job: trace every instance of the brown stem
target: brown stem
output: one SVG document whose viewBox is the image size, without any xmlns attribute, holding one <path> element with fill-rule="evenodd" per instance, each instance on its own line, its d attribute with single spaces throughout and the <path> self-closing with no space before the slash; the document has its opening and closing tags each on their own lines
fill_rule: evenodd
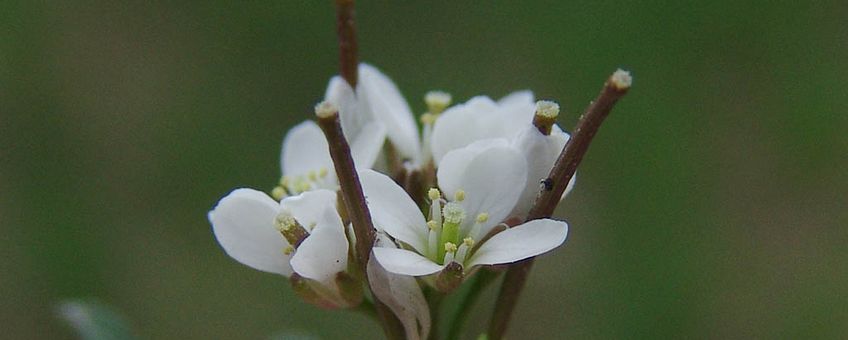
<svg viewBox="0 0 848 340">
<path fill-rule="evenodd" d="M 356 88 L 358 76 L 358 46 L 356 38 L 354 0 L 336 0 L 337 22 L 337 32 L 339 47 L 340 75 L 348 82 L 352 88 Z"/>
<path fill-rule="evenodd" d="M 357 239 L 356 243 L 357 259 L 364 274 L 374 240 L 374 228 L 352 157 L 348 143 L 344 136 L 337 112 L 330 115 L 319 115 L 317 120 L 318 124 L 324 133 L 329 146 L 329 152 L 333 161 L 335 171 L 337 175 L 346 211 L 353 226 L 354 233 Z"/>
<path fill-rule="evenodd" d="M 530 220 L 550 217 L 559 202 L 561 197 L 587 150 L 593 138 L 603 121 L 611 111 L 616 101 L 626 94 L 630 86 L 630 75 L 620 70 L 608 78 L 596 100 L 591 103 L 579 120 L 572 137 L 563 149 L 544 184 L 526 220 Z M 488 335 L 489 339 L 498 340 L 503 338 L 515 306 L 534 262 L 533 257 L 512 264 L 507 271 L 499 293 L 489 326 Z"/>
<path fill-rule="evenodd" d="M 362 273 L 366 273 L 368 261 L 374 241 L 374 228 L 352 157 L 349 146 L 343 134 L 337 110 L 331 114 L 318 114 L 318 124 L 324 133 L 329 145 L 329 150 L 340 185 L 345 209 L 351 222 L 357 240 L 355 244 L 358 264 Z M 403 330 L 398 320 L 387 307 L 375 298 L 375 306 L 386 336 L 390 339 L 403 339 Z"/>
</svg>

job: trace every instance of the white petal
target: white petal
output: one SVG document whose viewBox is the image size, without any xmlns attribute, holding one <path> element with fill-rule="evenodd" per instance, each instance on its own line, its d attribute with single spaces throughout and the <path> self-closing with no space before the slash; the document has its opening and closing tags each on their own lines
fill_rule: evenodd
<svg viewBox="0 0 848 340">
<path fill-rule="evenodd" d="M 488 221 L 481 230 L 481 235 L 485 235 L 493 226 L 503 221 L 513 209 L 526 184 L 527 172 L 526 160 L 515 148 L 508 146 L 505 140 L 495 139 L 479 141 L 465 148 L 453 151 L 445 156 L 437 174 L 439 184 L 448 197 L 461 188 L 466 194 L 465 200 L 460 203 L 466 211 L 466 219 L 463 225 L 462 233 L 466 233 L 473 224 L 478 213 L 486 213 L 490 216 Z"/>
<path fill-rule="evenodd" d="M 256 269 L 288 276 L 292 271 L 289 262 L 289 257 L 282 252 L 289 245 L 274 227 L 274 220 L 278 211 L 278 203 L 262 192 L 250 189 L 238 189 L 221 199 L 214 209 L 207 214 L 216 238 L 227 254 L 241 263 Z"/>
<path fill-rule="evenodd" d="M 508 107 L 524 105 L 528 103 L 535 104 L 534 98 L 534 94 L 529 90 L 519 90 L 511 93 L 498 100 L 497 105 L 504 107 Z"/>
<path fill-rule="evenodd" d="M 388 248 L 378 247 L 374 247 L 372 255 L 379 261 L 380 265 L 390 272 L 403 275 L 418 276 L 429 275 L 441 270 L 445 267 L 435 263 L 429 259 L 409 250 Z"/>
<path fill-rule="evenodd" d="M 385 129 L 381 123 L 377 122 L 369 110 L 364 109 L 357 100 L 352 88 L 340 76 L 335 76 L 329 82 L 325 96 L 325 100 L 336 104 L 339 108 L 339 114 L 343 132 L 350 145 L 353 158 L 357 167 L 366 168 L 371 168 L 383 146 L 386 134 Z"/>
<path fill-rule="evenodd" d="M 359 171 L 359 176 L 367 203 L 376 229 L 380 231 L 384 231 L 396 239 L 408 244 L 418 251 L 424 253 L 426 249 L 428 228 L 422 213 L 414 202 L 403 189 L 390 178 L 373 170 L 364 169 Z"/>
<path fill-rule="evenodd" d="M 320 220 L 324 219 L 327 210 L 337 212 L 336 208 L 337 196 L 335 191 L 323 189 L 308 191 L 296 196 L 291 196 L 287 197 L 280 202 L 281 209 L 290 213 L 302 226 L 308 230 L 312 230 L 317 225 Z"/>
<path fill-rule="evenodd" d="M 311 121 L 306 121 L 297 125 L 288 132 L 285 137 L 283 142 L 281 154 L 281 167 L 283 175 L 292 176 L 300 176 L 305 175 L 310 171 L 316 171 L 322 168 L 326 168 L 332 172 L 333 168 L 328 149 L 328 145 L 322 132 L 315 122 Z M 335 176 L 331 172 L 330 176 Z"/>
<path fill-rule="evenodd" d="M 448 152 L 468 145 L 478 140 L 498 137 L 503 135 L 501 124 L 495 115 L 498 106 L 489 98 L 482 95 L 471 99 L 465 103 L 454 106 L 442 113 L 435 123 L 431 139 L 431 148 L 435 162 L 439 166 L 442 159 Z"/>
<path fill-rule="evenodd" d="M 540 188 L 540 182 L 548 176 L 555 162 L 569 138 L 569 135 L 561 131 L 558 127 L 552 130 L 551 134 L 546 136 L 541 133 L 530 123 L 518 136 L 512 143 L 524 156 L 528 165 L 528 178 L 524 189 L 511 215 L 516 216 L 525 217 L 534 203 L 535 199 L 539 192 Z"/>
<path fill-rule="evenodd" d="M 418 129 L 411 111 L 407 103 L 394 83 L 385 75 L 373 66 L 364 63 L 359 65 L 359 84 L 357 88 L 358 99 L 367 103 L 367 107 L 376 119 L 385 126 L 388 137 L 402 155 L 411 158 L 417 157 L 420 152 Z"/>
<path fill-rule="evenodd" d="M 561 197 L 560 200 L 564 199 L 573 189 L 574 185 L 575 187 L 576 178 L 577 176 L 575 171 L 575 174 L 573 175 Z"/>
<path fill-rule="evenodd" d="M 537 219 L 506 230 L 495 235 L 484 243 L 480 247 L 468 262 L 466 268 L 470 268 L 476 265 L 486 265 L 510 263 L 542 254 L 559 246 L 566 240 L 568 228 L 567 222 L 548 219 Z"/>
<path fill-rule="evenodd" d="M 450 194 L 454 192 L 462 187 L 463 174 L 466 170 L 470 162 L 479 154 L 484 152 L 490 148 L 497 147 L 507 147 L 511 144 L 507 140 L 498 138 L 499 139 L 485 139 L 475 142 L 464 147 L 453 150 L 443 158 L 443 163 L 439 166 L 437 175 L 439 186 L 450 198 Z"/>
<path fill-rule="evenodd" d="M 334 207 L 325 207 L 322 216 L 318 221 L 316 226 L 309 235 L 300 245 L 291 260 L 291 265 L 294 271 L 304 277 L 316 280 L 328 286 L 334 285 L 335 274 L 346 270 L 348 262 L 348 252 L 349 246 L 341 220 Z"/>
<path fill-rule="evenodd" d="M 358 135 L 353 138 L 350 142 L 351 153 L 357 168 L 372 168 L 384 144 L 386 133 L 385 128 L 380 124 L 376 122 L 371 122 L 364 125 Z"/>
<path fill-rule="evenodd" d="M 355 135 L 358 134 L 362 126 L 368 122 L 373 120 L 372 117 L 359 113 L 357 100 L 353 90 L 348 83 L 339 76 L 333 76 L 329 82 L 325 94 L 324 100 L 334 104 L 339 108 L 339 115 L 343 131 L 347 134 Z"/>
<path fill-rule="evenodd" d="M 372 292 L 382 302 L 387 305 L 403 324 L 407 339 L 427 339 L 429 333 L 431 322 L 429 308 L 419 285 L 414 277 L 390 273 L 380 265 L 375 256 L 371 256 L 368 263 L 367 273 Z M 381 247 L 395 247 L 393 243 L 380 234 L 375 245 Z"/>
<path fill-rule="evenodd" d="M 512 139 L 516 137 L 523 129 L 522 127 L 527 127 L 532 126 L 532 122 L 535 111 L 535 104 L 532 93 L 528 91 L 520 91 L 512 94 L 502 99 L 498 102 L 499 106 L 498 110 L 495 115 L 501 124 L 503 133 L 502 137 Z"/>
</svg>

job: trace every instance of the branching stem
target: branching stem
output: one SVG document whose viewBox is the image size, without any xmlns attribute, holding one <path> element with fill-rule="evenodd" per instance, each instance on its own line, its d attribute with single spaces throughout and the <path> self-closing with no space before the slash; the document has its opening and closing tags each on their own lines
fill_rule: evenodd
<svg viewBox="0 0 848 340">
<path fill-rule="evenodd" d="M 578 122 L 573 135 L 563 149 L 544 184 L 526 220 L 531 220 L 550 217 L 554 211 L 560 199 L 576 170 L 601 124 L 611 111 L 615 103 L 630 89 L 630 77 L 628 73 L 618 70 L 606 81 L 603 88 L 597 98 L 588 107 Z M 489 325 L 488 338 L 492 340 L 500 340 L 504 336 L 512 314 L 535 259 L 530 258 L 515 263 L 508 268 L 503 281 Z"/>
</svg>

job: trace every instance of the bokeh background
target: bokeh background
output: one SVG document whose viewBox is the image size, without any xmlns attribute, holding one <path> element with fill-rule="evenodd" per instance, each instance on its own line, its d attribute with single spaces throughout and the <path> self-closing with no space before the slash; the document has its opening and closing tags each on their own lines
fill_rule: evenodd
<svg viewBox="0 0 848 340">
<path fill-rule="evenodd" d="M 512 338 L 843 338 L 848 336 L 848 92 L 844 86 L 848 77 L 848 4 L 844 1 L 577 1 L 411 2 L 361 1 L 357 7 L 361 58 L 380 67 L 398 84 L 416 112 L 423 112 L 422 94 L 431 89 L 448 90 L 461 102 L 478 93 L 498 97 L 525 87 L 563 104 L 560 124 L 570 130 L 607 75 L 620 66 L 633 71 L 634 87 L 605 123 L 579 170 L 578 186 L 556 213 L 572 225 L 567 245 L 538 261 L 511 328 Z M 286 129 L 308 117 L 338 65 L 332 1 L 0 1 L 0 320 L 5 336 L 16 338 L 71 338 L 74 334 L 55 318 L 55 304 L 64 298 L 93 297 L 122 311 L 142 337 L 154 339 L 197 338 L 258 339 L 285 330 L 302 330 L 326 339 L 379 336 L 379 329 L 359 315 L 321 310 L 296 301 L 284 279 L 236 264 L 217 247 L 205 213 L 233 187 L 271 188 L 279 176 L 279 146 Z M 482 328 L 490 303 L 483 301 L 468 337 Z"/>
</svg>

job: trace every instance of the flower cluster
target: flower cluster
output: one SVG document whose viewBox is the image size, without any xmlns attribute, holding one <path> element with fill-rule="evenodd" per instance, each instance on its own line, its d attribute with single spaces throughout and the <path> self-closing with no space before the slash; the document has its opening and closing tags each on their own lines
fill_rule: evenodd
<svg viewBox="0 0 848 340">
<path fill-rule="evenodd" d="M 289 277 L 296 292 L 308 302 L 328 308 L 349 308 L 368 302 L 363 293 L 364 287 L 397 315 L 409 338 L 427 338 L 431 318 L 423 292 L 429 290 L 445 293 L 456 288 L 482 266 L 507 264 L 548 252 L 565 242 L 568 226 L 564 221 L 537 219 L 524 223 L 544 180 L 570 136 L 555 123 L 560 107 L 551 101 L 535 101 L 530 91 L 518 91 L 496 101 L 482 95 L 451 107 L 451 95 L 436 90 L 425 95 L 426 110 L 417 124 L 411 109 L 393 82 L 373 66 L 361 64 L 355 89 L 339 76 L 331 78 L 323 101 L 315 111 L 336 111 L 346 137 L 377 236 L 365 273 L 356 264 L 356 239 L 339 192 L 339 184 L 325 135 L 314 121 L 305 121 L 288 131 L 282 144 L 280 182 L 268 194 L 252 189 L 237 189 L 223 198 L 208 215 L 215 236 L 227 254 L 249 267 Z"/>
</svg>

